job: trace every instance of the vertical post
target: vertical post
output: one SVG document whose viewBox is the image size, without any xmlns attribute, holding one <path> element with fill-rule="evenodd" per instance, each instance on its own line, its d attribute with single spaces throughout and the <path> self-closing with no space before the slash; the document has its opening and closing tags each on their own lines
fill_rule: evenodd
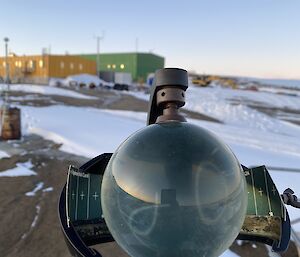
<svg viewBox="0 0 300 257">
<path fill-rule="evenodd" d="M 135 43 L 135 49 L 136 53 L 138 53 L 139 41 L 138 37 L 137 36 Z"/>
<path fill-rule="evenodd" d="M 6 81 L 7 89 L 5 93 L 5 97 L 3 106 L 1 108 L 1 113 L 2 117 L 1 118 L 0 129 L 1 139 L 4 140 L 16 139 L 20 139 L 21 135 L 21 131 L 20 116 L 21 112 L 19 108 L 11 108 L 9 104 L 10 81 L 10 67 L 8 61 L 8 46 L 9 38 L 5 37 L 4 39 L 5 45 L 5 57 L 6 77 Z"/>
<path fill-rule="evenodd" d="M 97 36 L 95 37 L 97 41 L 97 49 L 96 62 L 97 76 L 100 77 L 100 42 L 104 37 L 104 32 L 102 32 L 102 36 L 100 37 L 101 36 Z"/>
<path fill-rule="evenodd" d="M 100 77 L 100 38 L 101 37 L 97 36 L 97 57 L 96 61 L 97 71 L 97 76 Z"/>
<path fill-rule="evenodd" d="M 6 75 L 6 79 L 7 91 L 5 95 L 5 102 L 8 106 L 9 103 L 8 102 L 9 98 L 8 100 L 8 96 L 10 89 L 10 79 L 9 72 L 8 55 L 8 46 L 9 38 L 5 37 L 7 38 L 4 38 L 5 44 L 5 61 Z"/>
</svg>

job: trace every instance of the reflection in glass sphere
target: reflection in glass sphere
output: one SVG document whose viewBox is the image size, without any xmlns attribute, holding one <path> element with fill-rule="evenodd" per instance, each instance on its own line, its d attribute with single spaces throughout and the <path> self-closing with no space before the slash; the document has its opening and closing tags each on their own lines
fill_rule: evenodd
<svg viewBox="0 0 300 257">
<path fill-rule="evenodd" d="M 238 234 L 244 220 L 247 202 L 245 179 L 242 173 L 240 165 L 231 150 L 214 135 L 206 130 L 188 123 L 169 122 L 167 123 L 150 125 L 130 136 L 117 150 L 112 157 L 106 169 L 102 184 L 101 198 L 104 217 L 110 231 L 117 242 L 130 256 L 139 257 L 150 256 L 167 257 L 218 256 L 229 247 Z"/>
</svg>

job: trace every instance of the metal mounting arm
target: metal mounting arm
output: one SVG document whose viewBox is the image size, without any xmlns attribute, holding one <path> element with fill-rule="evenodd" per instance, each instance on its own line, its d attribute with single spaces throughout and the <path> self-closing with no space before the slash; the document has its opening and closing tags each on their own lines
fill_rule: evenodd
<svg viewBox="0 0 300 257">
<path fill-rule="evenodd" d="M 173 119 L 181 121 L 185 121 L 184 117 L 179 117 L 177 110 L 185 104 L 184 98 L 186 89 L 188 88 L 188 78 L 187 71 L 182 69 L 174 68 L 167 68 L 156 71 L 154 84 L 151 91 L 149 108 L 148 110 L 147 125 L 156 124 L 157 118 L 164 115 L 163 122 L 167 119 Z"/>
<path fill-rule="evenodd" d="M 289 188 L 285 190 L 281 196 L 283 200 L 284 203 L 288 205 L 290 205 L 296 208 L 299 208 L 300 210 L 300 202 L 298 200 L 297 196 L 294 195 L 294 191 L 291 189 Z"/>
</svg>

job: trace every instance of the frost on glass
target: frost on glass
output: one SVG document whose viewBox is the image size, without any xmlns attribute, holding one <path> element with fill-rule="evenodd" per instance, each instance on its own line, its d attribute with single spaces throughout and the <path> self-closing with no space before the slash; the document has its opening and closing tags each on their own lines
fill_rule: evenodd
<svg viewBox="0 0 300 257">
<path fill-rule="evenodd" d="M 130 255 L 139 257 L 170 256 L 218 256 L 229 247 L 239 232 L 245 217 L 247 199 L 244 175 L 236 158 L 228 147 L 208 131 L 188 123 L 171 122 L 163 124 L 154 124 L 139 131 L 130 137 L 119 147 L 110 160 L 103 179 L 101 197 L 104 216 L 111 233 L 120 246 Z"/>
</svg>

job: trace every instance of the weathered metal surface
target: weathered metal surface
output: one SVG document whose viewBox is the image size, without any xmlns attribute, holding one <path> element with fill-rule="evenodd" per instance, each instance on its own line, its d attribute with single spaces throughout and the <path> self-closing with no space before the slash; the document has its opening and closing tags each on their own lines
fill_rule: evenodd
<svg viewBox="0 0 300 257">
<path fill-rule="evenodd" d="M 0 112 L 1 124 L 1 139 L 4 140 L 9 140 L 20 139 L 21 135 L 21 112 L 19 108 L 14 108 L 8 107 L 10 108 L 3 107 L 5 108 L 1 108 Z"/>
<path fill-rule="evenodd" d="M 270 238 L 274 240 L 280 240 L 280 236 L 281 232 L 280 233 L 281 225 L 281 221 L 280 217 L 272 216 L 263 216 L 247 215 L 246 217 L 240 233 L 245 233 L 251 235 L 265 237 Z"/>
<path fill-rule="evenodd" d="M 265 166 L 261 166 L 250 169 L 243 167 L 247 183 L 248 199 L 247 212 L 239 237 L 245 240 L 257 240 L 265 243 L 276 242 L 276 244 L 282 241 L 284 236 L 287 236 L 287 231 L 283 231 L 284 224 L 289 221 L 286 209 L 279 193 L 270 175 Z"/>
<path fill-rule="evenodd" d="M 264 238 L 268 242 L 272 241 L 277 242 L 281 241 L 282 235 L 282 224 L 286 217 L 286 210 L 280 195 L 265 166 L 249 169 L 244 169 L 244 173 L 246 178 L 248 195 L 248 203 L 246 216 L 241 230 L 240 235 L 245 236 L 249 236 L 249 240 L 254 240 L 260 238 Z M 75 226 L 77 231 L 82 237 L 89 238 L 94 238 L 101 237 L 101 233 L 109 233 L 106 226 L 101 223 L 97 224 L 97 220 L 101 220 L 102 215 L 100 198 L 102 175 L 88 174 L 81 173 L 77 168 L 70 169 L 68 185 L 68 203 L 70 220 Z M 104 230 L 100 233 L 98 229 Z"/>
</svg>

